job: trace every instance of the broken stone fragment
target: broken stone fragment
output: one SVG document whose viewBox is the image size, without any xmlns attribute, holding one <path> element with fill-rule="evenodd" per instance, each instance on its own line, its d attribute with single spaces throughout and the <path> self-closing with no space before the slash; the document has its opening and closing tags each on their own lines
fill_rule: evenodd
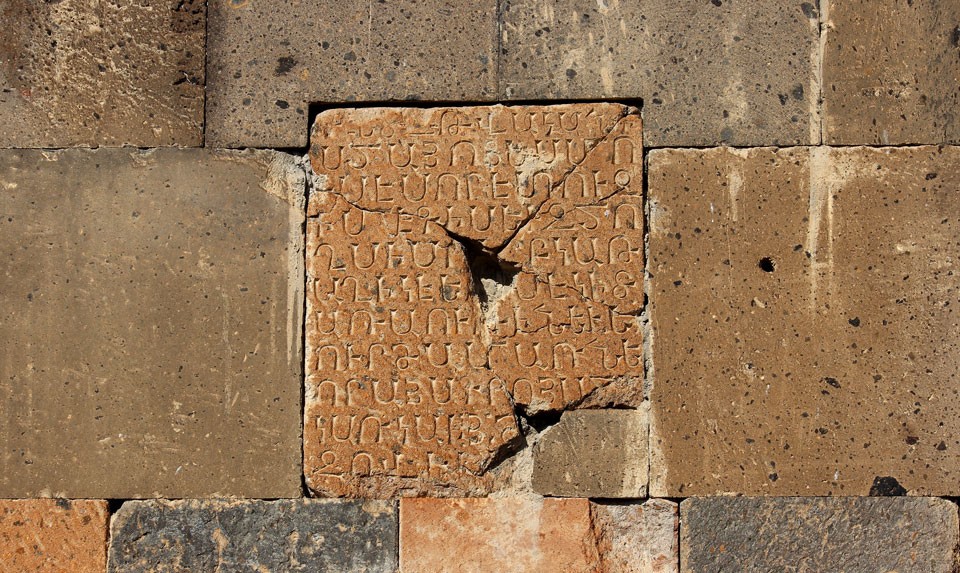
<svg viewBox="0 0 960 573">
<path fill-rule="evenodd" d="M 640 498 L 645 496 L 648 466 L 647 453 L 647 421 L 645 412 L 633 410 L 578 410 L 563 413 L 559 423 L 543 432 L 534 448 L 533 488 L 538 493 L 549 496 L 607 498 Z"/>
<path fill-rule="evenodd" d="M 615 104 L 579 104 L 551 106 L 339 109 L 320 113 L 312 131 L 311 152 L 315 191 L 309 198 L 306 391 L 304 465 L 308 486 L 322 495 L 385 497 L 404 495 L 482 495 L 498 487 L 489 471 L 519 444 L 520 432 L 514 409 L 530 414 L 579 406 L 638 406 L 643 400 L 643 335 L 636 315 L 642 307 L 643 240 L 640 120 L 635 109 Z"/>
</svg>

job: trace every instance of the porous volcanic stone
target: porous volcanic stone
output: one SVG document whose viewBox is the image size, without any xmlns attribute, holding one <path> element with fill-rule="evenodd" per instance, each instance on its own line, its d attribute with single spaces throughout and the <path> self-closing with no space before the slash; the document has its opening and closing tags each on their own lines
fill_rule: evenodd
<svg viewBox="0 0 960 573">
<path fill-rule="evenodd" d="M 960 47 L 960 3 L 955 1 L 939 2 L 904 2 L 896 0 L 830 0 L 825 11 L 823 73 L 824 142 L 831 144 L 931 144 L 960 142 Z"/>
<path fill-rule="evenodd" d="M 34 499 L 30 500 L 0 500 L 0 564 L 5 572 L 54 572 L 103 573 L 106 568 L 108 525 L 108 510 L 106 501 L 93 500 Z"/>
<path fill-rule="evenodd" d="M 110 573 L 200 572 L 227 571 L 259 573 L 320 572 L 396 573 L 398 555 L 396 502 L 327 500 L 236 501 L 214 500 L 183 500 L 175 501 L 125 502 L 112 520 L 109 565 Z"/>
<path fill-rule="evenodd" d="M 677 504 L 667 500 L 651 499 L 641 504 L 625 504 L 591 503 L 591 513 L 602 565 L 601 573 L 676 573 L 679 568 L 678 511 Z"/>
<path fill-rule="evenodd" d="M 27 0 L 6 0 L 0 3 L 0 20 L 5 30 L 0 45 L 0 147 L 122 146 L 198 146 L 203 141 L 205 3 L 199 0 L 152 3 L 143 2 L 82 0 L 38 2 Z"/>
<path fill-rule="evenodd" d="M 634 405 L 642 401 L 642 334 L 636 314 L 642 306 L 643 227 L 640 122 L 635 109 L 613 103 L 579 105 L 413 109 L 396 108 L 340 109 L 320 113 L 313 130 L 311 153 L 315 187 L 308 206 L 307 374 L 304 461 L 308 485 L 324 495 L 380 497 L 417 494 L 446 495 L 482 494 L 494 487 L 486 473 L 520 438 L 514 407 L 533 413 L 575 406 Z"/>
<path fill-rule="evenodd" d="M 0 338 L 4 341 L 0 370 L 0 444 L 0 496 L 100 497 L 105 498 L 233 496 L 288 497 L 300 495 L 300 392 L 301 376 L 303 169 L 289 156 L 276 152 L 236 153 L 165 149 L 148 152 L 102 149 L 56 151 L 3 151 L 0 156 Z"/>
<path fill-rule="evenodd" d="M 246 0 L 216 0 L 209 3 L 207 141 L 219 147 L 293 147 L 307 144 L 309 102 L 432 100 L 437 101 L 483 101 L 496 99 L 497 0 L 444 0 L 436 2 L 412 1 L 367 3 L 326 0 L 276 0 L 269 2 Z"/>
<path fill-rule="evenodd" d="M 956 397 L 960 389 L 960 280 L 954 268 L 960 240 L 960 147 L 916 147 L 912 148 L 835 148 L 668 150 L 650 152 L 650 288 L 653 355 L 651 434 L 651 491 L 654 496 L 710 495 L 729 492 L 757 495 L 866 495 L 878 478 L 891 478 L 913 495 L 955 495 L 960 493 L 960 421 Z"/>
<path fill-rule="evenodd" d="M 644 102 L 645 143 L 649 146 L 704 146 L 723 142 L 733 145 L 774 145 L 820 143 L 818 105 L 819 86 L 818 1 L 772 2 L 765 0 L 656 0 L 634 1 L 561 0 L 549 3 L 507 0 L 502 5 L 500 88 L 501 100 L 638 98 Z"/>
<path fill-rule="evenodd" d="M 645 412 L 633 410 L 582 410 L 564 412 L 558 424 L 544 431 L 534 449 L 533 489 L 538 493 L 551 496 L 614 498 L 639 498 L 645 495 L 648 469 L 647 450 L 647 418 Z"/>
<path fill-rule="evenodd" d="M 590 503 L 585 499 L 499 498 L 494 499 L 401 499 L 400 504 L 400 571 L 404 573 L 443 573 L 453 570 L 463 573 L 483 573 L 494 571 L 505 573 L 551 573 L 559 571 L 574 573 L 598 572 L 600 562 L 590 518 Z"/>
<path fill-rule="evenodd" d="M 727 571 L 761 572 L 776 571 L 924 571 L 943 573 L 955 571 L 958 530 L 957 507 L 948 500 L 931 498 L 771 498 L 714 497 L 686 499 L 680 506 L 681 520 L 681 572 L 688 573 Z"/>
</svg>

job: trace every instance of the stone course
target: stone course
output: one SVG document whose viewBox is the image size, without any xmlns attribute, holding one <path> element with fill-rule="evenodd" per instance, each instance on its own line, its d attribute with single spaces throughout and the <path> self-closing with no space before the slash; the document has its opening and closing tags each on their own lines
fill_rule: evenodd
<svg viewBox="0 0 960 573">
<path fill-rule="evenodd" d="M 953 268 L 960 240 L 959 147 L 830 148 L 667 150 L 650 153 L 650 265 L 651 326 L 654 334 L 651 446 L 651 494 L 670 497 L 735 493 L 755 495 L 866 495 L 877 477 L 892 477 L 913 495 L 956 495 L 960 438 L 958 415 L 960 322 L 955 314 L 960 281 Z"/>
<path fill-rule="evenodd" d="M 956 549 L 958 542 L 958 515 L 956 505 L 944 499 L 916 498 L 770 498 L 714 497 L 688 499 L 681 504 L 681 572 L 686 573 L 725 571 L 763 572 L 772 571 L 923 571 L 949 573 L 956 570 Z"/>
<path fill-rule="evenodd" d="M 302 239 L 304 173 L 290 156 L 274 152 L 241 153 L 167 149 L 150 151 L 104 150 L 0 151 L 0 339 L 4 340 L 0 384 L 0 497 L 48 496 L 122 498 L 212 496 L 292 497 L 300 495 L 299 411 L 301 371 Z"/>
</svg>

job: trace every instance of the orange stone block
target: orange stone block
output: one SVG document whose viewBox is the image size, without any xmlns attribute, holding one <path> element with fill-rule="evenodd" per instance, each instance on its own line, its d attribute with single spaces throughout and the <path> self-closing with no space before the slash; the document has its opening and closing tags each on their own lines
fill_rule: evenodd
<svg viewBox="0 0 960 573">
<path fill-rule="evenodd" d="M 98 500 L 84 500 L 72 501 L 57 499 L 34 499 L 30 500 L 0 500 L 0 571 L 23 572 L 103 573 L 106 569 L 108 526 L 107 502 Z"/>
</svg>

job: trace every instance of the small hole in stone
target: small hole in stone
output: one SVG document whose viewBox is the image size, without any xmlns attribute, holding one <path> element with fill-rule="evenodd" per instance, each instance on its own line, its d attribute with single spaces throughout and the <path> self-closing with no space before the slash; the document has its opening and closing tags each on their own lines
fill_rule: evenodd
<svg viewBox="0 0 960 573">
<path fill-rule="evenodd" d="M 766 272 L 770 273 L 774 272 L 776 267 L 775 262 L 771 257 L 765 257 L 761 258 L 758 264 L 759 268 Z"/>
</svg>

